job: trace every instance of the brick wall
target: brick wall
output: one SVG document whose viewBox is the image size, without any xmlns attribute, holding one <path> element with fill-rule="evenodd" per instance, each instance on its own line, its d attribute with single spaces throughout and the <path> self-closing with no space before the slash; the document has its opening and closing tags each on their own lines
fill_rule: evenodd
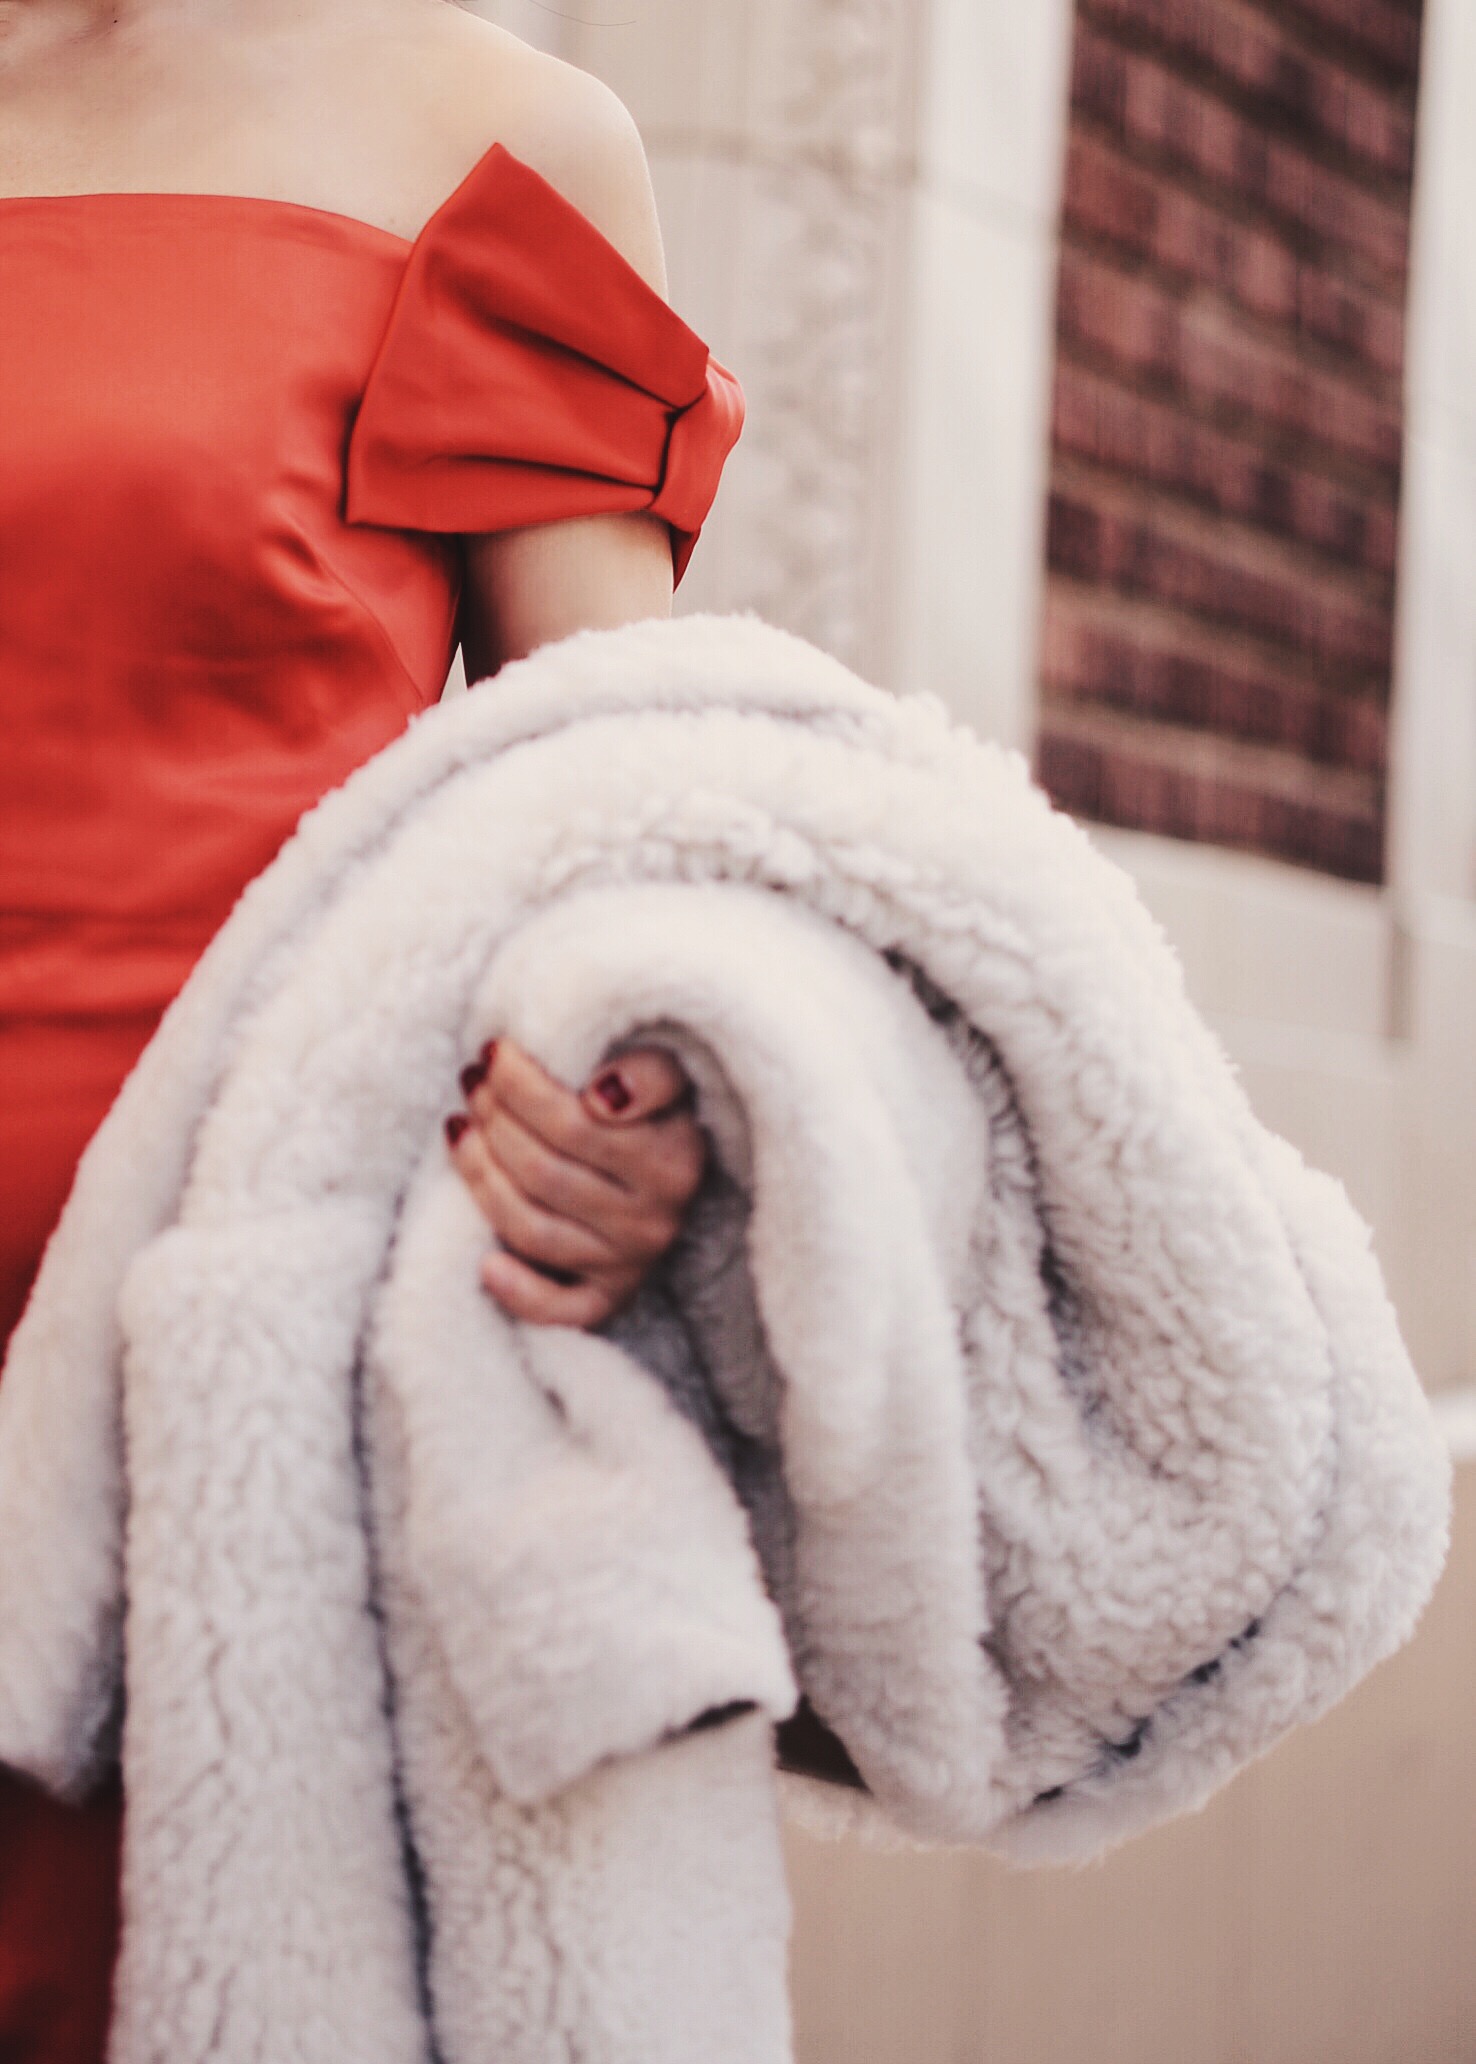
<svg viewBox="0 0 1476 2064">
<path fill-rule="evenodd" d="M 1399 398 L 1420 0 L 1078 0 L 1058 304 L 1039 774 L 1056 799 L 1079 814 L 1130 827 L 1250 849 L 1364 881 L 1380 879 L 1401 431 Z"/>
</svg>

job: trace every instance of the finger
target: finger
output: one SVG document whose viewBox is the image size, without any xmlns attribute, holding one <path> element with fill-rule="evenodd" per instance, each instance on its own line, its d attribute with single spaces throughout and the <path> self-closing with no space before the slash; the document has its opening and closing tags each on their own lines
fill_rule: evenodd
<svg viewBox="0 0 1476 2064">
<path fill-rule="evenodd" d="M 504 1106 L 493 1103 L 489 1118 L 476 1120 L 492 1159 L 499 1163 L 526 1197 L 548 1211 L 605 1235 L 630 1207 L 629 1191 L 609 1175 L 552 1150 Z"/>
<path fill-rule="evenodd" d="M 622 1256 L 653 1259 L 665 1251 L 678 1232 L 681 1215 L 701 1181 L 707 1150 L 706 1138 L 690 1113 L 676 1110 L 635 1125 L 611 1128 L 590 1118 L 574 1097 L 513 1043 L 502 1040 L 468 1071 L 471 1109 L 482 1135 L 525 1197 L 603 1237 Z M 539 1122 L 563 1142 L 553 1146 L 512 1107 L 533 1108 Z M 670 1056 L 652 1048 L 667 1088 L 674 1078 L 666 1072 Z"/>
<path fill-rule="evenodd" d="M 551 1282 L 518 1257 L 505 1252 L 493 1252 L 483 1260 L 481 1282 L 508 1316 L 533 1324 L 568 1326 L 585 1330 L 610 1316 L 629 1293 L 624 1278 L 585 1282 L 567 1287 Z"/>
<path fill-rule="evenodd" d="M 590 1114 L 605 1124 L 630 1125 L 675 1108 L 689 1095 L 691 1086 L 684 1071 L 669 1052 L 656 1046 L 630 1049 L 599 1069 L 582 1094 L 582 1102 Z"/>
<path fill-rule="evenodd" d="M 498 1108 L 481 1132 L 493 1161 L 501 1166 L 524 1196 L 557 1217 L 583 1226 L 621 1254 L 661 1254 L 678 1233 L 681 1215 L 699 1183 L 705 1158 L 705 1140 L 696 1128 L 669 1142 L 650 1126 L 624 1136 L 631 1148 L 628 1187 L 547 1149 L 506 1110 Z"/>
<path fill-rule="evenodd" d="M 679 1113 L 649 1125 L 639 1133 L 628 1136 L 644 1150 L 645 1160 L 626 1177 L 638 1193 L 659 1200 L 667 1208 L 682 1213 L 702 1183 L 708 1156 L 708 1136 L 688 1113 Z"/>
<path fill-rule="evenodd" d="M 503 1039 L 498 1042 L 485 1079 L 472 1091 L 471 1108 L 479 1120 L 487 1120 L 498 1106 L 507 1110 L 547 1148 L 565 1158 L 602 1172 L 615 1182 L 622 1181 L 617 1141 L 610 1129 L 597 1123 L 585 1110 L 578 1095 L 558 1082 L 513 1042 Z"/>
<path fill-rule="evenodd" d="M 681 1213 L 700 1184 L 707 1157 L 707 1138 L 688 1112 L 677 1111 L 627 1127 L 602 1127 L 607 1169 L 618 1175 L 624 1197 L 645 1209 Z"/>
<path fill-rule="evenodd" d="M 468 1125 L 452 1143 L 452 1158 L 493 1230 L 504 1243 L 532 1263 L 584 1273 L 592 1269 L 607 1270 L 621 1265 L 628 1256 L 589 1228 L 548 1212 L 525 1196 L 489 1152 L 480 1129 Z"/>
<path fill-rule="evenodd" d="M 460 1070 L 459 1081 L 464 1096 L 471 1102 L 476 1091 L 485 1083 L 494 1062 L 499 1041 L 494 1038 L 484 1042 L 471 1062 Z"/>
</svg>

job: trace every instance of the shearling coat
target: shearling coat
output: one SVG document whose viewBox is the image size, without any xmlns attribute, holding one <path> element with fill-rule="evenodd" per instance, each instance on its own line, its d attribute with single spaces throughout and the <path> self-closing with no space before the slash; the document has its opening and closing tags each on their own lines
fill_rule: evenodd
<svg viewBox="0 0 1476 2064">
<path fill-rule="evenodd" d="M 576 637 L 428 716 L 312 814 L 217 938 L 85 1158 L 0 1388 L 0 1759 L 75 1793 L 121 1748 L 129 1803 L 116 2064 L 564 2064 L 783 2064 L 789 2045 L 771 1726 L 805 1693 L 861 1776 L 860 1813 L 919 1839 L 986 1842 L 1020 1858 L 1082 1857 L 1203 1799 L 1240 1765 L 1332 1702 L 1411 1630 L 1444 1554 L 1448 1469 L 1360 1224 L 1340 1190 L 1259 1125 L 1130 884 L 1031 785 L 1020 760 L 970 738 L 929 698 L 888 699 L 807 646 L 750 620 L 703 619 Z M 439 1136 L 464 1060 L 504 1032 L 572 1082 L 627 1038 L 668 1040 L 695 1080 L 713 1165 L 684 1238 L 635 1307 L 598 1335 L 512 1325 L 475 1285 L 485 1231 Z"/>
</svg>

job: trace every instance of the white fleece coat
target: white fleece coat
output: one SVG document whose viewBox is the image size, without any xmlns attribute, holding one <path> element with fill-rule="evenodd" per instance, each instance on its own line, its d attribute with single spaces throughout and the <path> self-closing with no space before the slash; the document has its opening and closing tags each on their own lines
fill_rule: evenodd
<svg viewBox="0 0 1476 2064">
<path fill-rule="evenodd" d="M 213 943 L 86 1155 L 0 1385 L 0 1759 L 67 1794 L 82 1791 L 121 1739 L 128 1805 L 116 2064 L 781 2064 L 789 2047 L 771 1727 L 804 1688 L 865 1779 L 867 1813 L 918 1838 L 989 1842 L 1020 1858 L 1081 1857 L 1206 1797 L 1232 1770 L 1329 1704 L 1410 1632 L 1444 1555 L 1448 1468 L 1358 1221 L 1339 1188 L 1260 1127 L 1128 881 L 1031 787 L 1021 761 L 969 737 L 930 698 L 888 699 L 807 646 L 750 620 L 696 620 L 578 636 L 428 715 L 311 815 Z M 510 1033 L 571 1083 L 624 1039 L 669 1039 L 694 1075 L 715 1158 L 687 1235 L 635 1308 L 600 1336 L 513 1326 L 475 1285 L 485 1232 L 440 1139 L 460 1066 L 490 1034 Z"/>
</svg>

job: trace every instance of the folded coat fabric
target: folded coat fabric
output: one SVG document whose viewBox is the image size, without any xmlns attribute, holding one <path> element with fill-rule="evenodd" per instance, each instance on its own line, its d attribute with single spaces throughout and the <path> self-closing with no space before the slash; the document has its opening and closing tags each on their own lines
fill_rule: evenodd
<svg viewBox="0 0 1476 2064">
<path fill-rule="evenodd" d="M 1021 1859 L 1083 1857 L 1205 1797 L 1237 1767 L 1329 1704 L 1409 1633 L 1444 1556 L 1449 1471 L 1359 1222 L 1341 1191 L 1260 1126 L 1129 882 L 1032 788 L 1022 762 L 955 727 L 932 698 L 887 698 L 811 648 L 750 619 L 695 619 L 574 637 L 429 714 L 313 813 L 214 941 L 85 1157 L 0 1386 L 0 1760 L 74 1794 L 121 1748 L 128 1804 L 115 2063 L 444 2064 L 779 2064 L 789 2050 L 772 1726 L 803 1690 L 861 1773 L 864 1816 L 919 1839 L 989 1843 Z M 514 1326 L 476 1286 L 485 1229 L 446 1156 L 439 1124 L 480 1041 L 505 1032 L 573 1083 L 624 1040 L 660 1038 L 682 1055 L 713 1145 L 710 1173 L 677 1250 L 632 1308 L 599 1334 Z"/>
</svg>

